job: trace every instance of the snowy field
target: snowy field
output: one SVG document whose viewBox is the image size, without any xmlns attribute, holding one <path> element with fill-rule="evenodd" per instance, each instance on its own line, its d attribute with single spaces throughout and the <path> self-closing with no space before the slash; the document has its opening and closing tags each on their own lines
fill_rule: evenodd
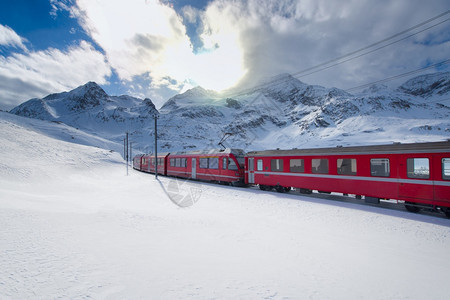
<svg viewBox="0 0 450 300">
<path fill-rule="evenodd" d="M 235 188 L 196 182 L 184 184 L 179 193 L 195 192 L 197 203 L 187 208 L 178 207 L 168 197 L 174 179 L 154 176 L 130 170 L 129 177 L 118 153 L 59 140 L 56 134 L 44 135 L 22 119 L 1 113 L 0 124 L 0 299 L 7 299 L 315 299 L 450 299 L 450 221 L 438 215 L 412 214 L 400 209 L 389 209 L 349 202 L 327 200 L 299 195 L 263 192 L 256 189 Z"/>
</svg>

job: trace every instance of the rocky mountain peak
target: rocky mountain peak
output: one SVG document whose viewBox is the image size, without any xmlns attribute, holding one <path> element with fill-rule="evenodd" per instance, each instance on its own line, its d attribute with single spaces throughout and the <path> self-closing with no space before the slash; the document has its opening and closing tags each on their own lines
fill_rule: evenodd
<svg viewBox="0 0 450 300">
<path fill-rule="evenodd" d="M 156 110 L 156 108 L 154 104 L 151 99 L 147 98 L 146 97 L 143 101 L 143 104 L 148 107 L 153 109 Z"/>
<path fill-rule="evenodd" d="M 179 95 L 178 95 L 174 97 L 178 99 L 189 98 L 209 98 L 213 97 L 214 98 L 218 96 L 217 92 L 211 90 L 207 90 L 200 86 L 198 86 L 191 89 L 190 89 L 183 93 Z"/>
<path fill-rule="evenodd" d="M 409 80 L 399 87 L 399 91 L 412 95 L 417 96 L 424 97 L 428 97 L 432 95 L 444 95 L 450 91 L 450 72 L 439 72 L 437 73 L 427 74 L 415 77 Z"/>
<path fill-rule="evenodd" d="M 72 109 L 85 109 L 91 107 L 95 107 L 99 105 L 101 101 L 108 101 L 108 96 L 104 90 L 100 86 L 94 82 L 89 82 L 84 85 L 77 88 L 69 92 L 69 99 L 75 102 Z"/>
<path fill-rule="evenodd" d="M 200 86 L 190 89 L 183 93 L 175 96 L 169 99 L 161 108 L 162 111 L 174 110 L 181 107 L 193 105 L 193 104 L 198 105 L 207 104 L 213 100 L 220 99 L 220 94 L 212 90 L 207 90 Z"/>
</svg>

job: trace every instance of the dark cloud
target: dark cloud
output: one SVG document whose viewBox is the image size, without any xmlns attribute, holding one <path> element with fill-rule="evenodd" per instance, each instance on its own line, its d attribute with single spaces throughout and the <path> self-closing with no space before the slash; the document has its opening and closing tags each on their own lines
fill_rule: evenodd
<svg viewBox="0 0 450 300">
<path fill-rule="evenodd" d="M 11 78 L 4 75 L 0 73 L 0 96 L 2 104 L 1 109 L 8 110 L 8 111 L 20 104 L 32 98 L 37 97 L 43 97 L 52 92 L 40 85 L 33 82 L 27 81 L 17 78 Z"/>
<path fill-rule="evenodd" d="M 428 2 L 416 1 L 341 1 L 337 2 L 323 1 L 257 1 L 249 0 L 242 8 L 236 27 L 240 30 L 240 38 L 244 51 L 244 62 L 248 72 L 243 82 L 249 83 L 261 77 L 268 77 L 283 73 L 296 73 L 364 47 L 393 35 L 446 11 L 450 5 L 445 1 L 438 0 Z M 299 76 L 301 80 L 309 83 L 346 88 L 389 76 L 405 70 L 413 70 L 419 68 L 428 62 L 446 59 L 445 53 L 450 53 L 450 45 L 448 35 L 450 28 L 447 21 L 424 32 L 374 52 L 307 76 Z M 430 26 L 447 18 L 445 17 L 427 25 Z M 409 34 L 422 30 L 425 26 Z M 424 40 L 421 45 L 416 42 Z"/>
</svg>

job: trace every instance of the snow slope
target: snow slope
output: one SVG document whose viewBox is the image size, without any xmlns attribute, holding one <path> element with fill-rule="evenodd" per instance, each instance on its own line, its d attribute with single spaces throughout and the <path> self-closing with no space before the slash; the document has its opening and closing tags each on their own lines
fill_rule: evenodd
<svg viewBox="0 0 450 300">
<path fill-rule="evenodd" d="M 446 287 L 450 268 L 450 220 L 439 217 L 363 205 L 357 203 L 327 200 L 295 194 L 268 193 L 251 188 L 235 188 L 196 182 L 183 183 L 177 192 L 181 194 L 196 191 L 197 202 L 189 208 L 179 208 L 168 199 L 175 180 L 132 171 L 128 177 L 119 154 L 94 147 L 69 143 L 59 138 L 66 135 L 57 124 L 35 120 L 32 124 L 26 119 L 2 113 L 0 119 L 0 298 L 5 299 L 186 299 L 260 299 L 400 299 L 448 299 L 450 293 Z M 53 134 L 42 134 L 52 126 Z"/>
<path fill-rule="evenodd" d="M 151 100 L 147 98 L 143 100 L 133 97 L 125 95 L 119 96 L 110 96 L 99 86 L 93 82 L 89 82 L 84 85 L 68 92 L 53 94 L 47 96 L 41 99 L 32 99 L 14 108 L 11 112 L 20 116 L 56 122 L 65 124 L 73 128 L 112 142 L 121 145 L 126 132 L 129 132 L 134 141 L 138 141 L 144 144 L 148 144 L 149 138 L 149 134 L 153 129 L 153 115 L 157 112 L 155 107 Z M 107 147 L 103 149 L 116 149 Z"/>
<path fill-rule="evenodd" d="M 53 121 L 44 121 L 23 117 L 17 116 L 4 112 L 0 112 L 1 122 L 12 124 L 19 122 L 29 130 L 37 133 L 63 141 L 110 150 L 123 152 L 123 143 L 117 143 L 80 130 L 67 125 L 61 122 Z"/>
</svg>

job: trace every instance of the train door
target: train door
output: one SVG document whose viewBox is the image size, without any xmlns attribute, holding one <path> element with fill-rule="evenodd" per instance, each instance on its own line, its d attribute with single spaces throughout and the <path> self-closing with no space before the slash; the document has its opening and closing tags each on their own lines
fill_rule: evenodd
<svg viewBox="0 0 450 300">
<path fill-rule="evenodd" d="M 431 157 L 426 157 L 418 155 L 409 155 L 402 158 L 400 165 L 402 169 L 400 174 L 399 195 L 400 199 L 405 200 L 426 200 L 430 201 L 434 198 L 433 175 L 430 171 L 433 164 Z"/>
<path fill-rule="evenodd" d="M 254 158 L 248 158 L 248 183 L 253 184 L 255 183 L 254 174 Z"/>
<path fill-rule="evenodd" d="M 192 179 L 196 179 L 196 158 L 192 158 Z"/>
<path fill-rule="evenodd" d="M 447 202 L 446 206 L 449 206 L 450 202 L 450 155 L 446 154 L 442 155 L 441 154 L 433 155 L 433 162 L 435 167 L 434 178 L 435 179 L 433 187 L 434 187 L 434 201 L 440 201 Z"/>
</svg>

